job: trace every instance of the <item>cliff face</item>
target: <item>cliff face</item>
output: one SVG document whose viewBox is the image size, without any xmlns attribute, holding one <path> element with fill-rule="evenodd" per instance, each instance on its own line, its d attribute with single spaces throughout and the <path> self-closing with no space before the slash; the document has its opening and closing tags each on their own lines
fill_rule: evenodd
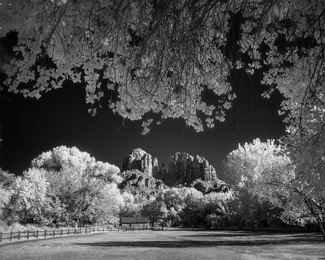
<svg viewBox="0 0 325 260">
<path fill-rule="evenodd" d="M 200 179 L 204 181 L 213 181 L 218 180 L 216 172 L 213 166 L 209 164 L 209 163 L 205 158 L 198 156 L 192 156 L 187 153 L 183 152 L 176 152 L 170 159 L 168 165 L 168 171 L 161 174 L 161 178 L 167 185 L 172 186 L 176 186 L 180 184 L 188 186 L 197 179 Z"/>
<path fill-rule="evenodd" d="M 122 172 L 124 171 L 131 170 L 135 169 L 140 171 L 149 176 L 157 175 L 159 170 L 158 166 L 158 162 L 157 158 L 152 159 L 152 156 L 143 150 L 139 148 L 132 150 L 132 152 L 126 157 L 125 157 L 122 163 Z"/>
<path fill-rule="evenodd" d="M 155 194 L 168 186 L 173 187 L 180 185 L 191 187 L 193 187 L 204 193 L 215 192 L 222 191 L 228 187 L 225 183 L 219 180 L 217 176 L 216 171 L 212 165 L 204 158 L 197 155 L 195 157 L 185 152 L 178 152 L 171 156 L 166 170 L 164 163 L 159 170 L 157 157 L 152 159 L 152 156 L 143 150 L 139 148 L 133 150 L 128 156 L 124 158 L 122 165 L 122 176 L 125 180 L 118 186 L 122 189 L 125 189 L 134 194 Z"/>
<path fill-rule="evenodd" d="M 128 191 L 130 193 L 134 195 L 138 195 L 139 194 L 143 196 L 157 195 L 160 191 L 162 191 L 168 187 L 160 180 L 158 180 L 138 170 L 130 170 L 121 173 L 124 180 L 118 185 L 119 188 L 124 191 Z"/>
</svg>

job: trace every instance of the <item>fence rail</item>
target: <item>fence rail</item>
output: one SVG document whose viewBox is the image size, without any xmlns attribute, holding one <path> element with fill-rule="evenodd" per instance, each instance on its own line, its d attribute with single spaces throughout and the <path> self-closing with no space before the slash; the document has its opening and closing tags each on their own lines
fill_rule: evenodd
<svg viewBox="0 0 325 260">
<path fill-rule="evenodd" d="M 37 230 L 17 231 L 13 231 L 5 233 L 4 232 L 0 232 L 0 242 L 3 242 L 5 240 L 13 241 L 12 240 L 28 239 L 45 238 L 63 236 L 86 234 L 88 234 L 98 232 L 105 232 L 120 231 L 120 229 L 116 229 L 104 227 L 89 227 L 85 228 L 78 228 L 64 229 L 42 230 Z"/>
</svg>

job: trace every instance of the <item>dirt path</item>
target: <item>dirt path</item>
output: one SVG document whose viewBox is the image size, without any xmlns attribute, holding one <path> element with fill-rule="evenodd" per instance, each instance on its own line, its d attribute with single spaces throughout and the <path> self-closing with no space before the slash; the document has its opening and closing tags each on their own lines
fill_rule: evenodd
<svg viewBox="0 0 325 260">
<path fill-rule="evenodd" d="M 231 259 L 296 259 L 306 260 L 311 259 L 325 260 L 325 244 L 321 242 L 321 237 L 310 234 L 277 234 L 259 233 L 239 232 L 207 231 L 131 231 L 127 232 L 96 233 L 89 235 L 80 236 L 60 237 L 52 239 L 42 239 L 38 240 L 13 242 L 0 244 L 0 260 L 7 260 L 22 259 L 45 260 L 74 259 L 82 260 L 103 259 L 108 260 L 120 259 L 137 259 L 141 260 L 154 259 L 160 260 L 165 259 L 182 259 L 186 260 L 197 259 L 220 259 L 224 260 Z"/>
</svg>

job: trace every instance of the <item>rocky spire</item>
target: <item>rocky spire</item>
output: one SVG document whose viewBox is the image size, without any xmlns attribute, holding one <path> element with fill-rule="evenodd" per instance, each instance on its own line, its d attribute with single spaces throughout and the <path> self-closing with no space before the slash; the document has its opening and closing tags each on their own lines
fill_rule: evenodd
<svg viewBox="0 0 325 260">
<path fill-rule="evenodd" d="M 152 159 L 152 157 L 150 154 L 139 148 L 132 150 L 130 154 L 126 157 L 124 159 L 122 163 L 122 171 L 124 171 L 136 169 L 151 177 L 159 172 L 158 163 L 158 159 L 156 158 Z"/>
<path fill-rule="evenodd" d="M 213 166 L 209 164 L 209 163 L 205 158 L 198 156 L 192 156 L 185 152 L 176 152 L 170 159 L 168 165 L 168 172 L 161 178 L 165 183 L 170 186 L 174 186 L 179 184 L 188 185 L 194 181 L 194 180 L 199 179 L 206 181 L 211 181 L 218 180 L 216 172 Z"/>
</svg>

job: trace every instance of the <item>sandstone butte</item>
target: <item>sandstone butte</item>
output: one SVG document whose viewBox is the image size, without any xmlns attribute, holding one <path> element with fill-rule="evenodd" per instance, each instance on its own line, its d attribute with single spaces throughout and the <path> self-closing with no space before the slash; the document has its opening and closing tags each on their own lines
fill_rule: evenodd
<svg viewBox="0 0 325 260">
<path fill-rule="evenodd" d="M 204 193 L 226 191 L 229 189 L 228 185 L 219 179 L 218 179 L 215 168 L 203 157 L 197 155 L 193 156 L 185 152 L 177 152 L 169 158 L 167 171 L 163 162 L 160 168 L 159 166 L 157 158 L 153 158 L 150 154 L 139 148 L 138 148 L 131 151 L 131 153 L 123 159 L 121 174 L 124 179 L 119 188 L 138 189 L 148 189 L 147 192 L 156 193 L 163 189 L 167 186 L 171 187 L 182 186 L 193 187 Z"/>
</svg>

